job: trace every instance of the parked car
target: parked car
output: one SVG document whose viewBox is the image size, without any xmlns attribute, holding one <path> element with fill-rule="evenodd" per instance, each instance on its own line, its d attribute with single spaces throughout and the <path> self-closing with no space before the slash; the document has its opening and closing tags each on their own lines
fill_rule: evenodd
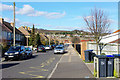
<svg viewBox="0 0 120 80">
<path fill-rule="evenodd" d="M 46 44 L 45 49 L 48 50 L 52 49 L 51 45 L 47 45 Z"/>
<path fill-rule="evenodd" d="M 59 53 L 64 53 L 65 51 L 64 47 L 58 46 L 56 46 L 54 50 L 54 54 Z"/>
<path fill-rule="evenodd" d="M 25 47 L 23 46 L 12 46 L 12 48 L 11 46 L 7 52 L 5 52 L 4 56 L 5 54 L 5 60 L 14 59 L 18 59 L 19 60 L 24 59 L 25 55 L 26 57 L 25 52 Z"/>
<path fill-rule="evenodd" d="M 31 49 L 32 48 L 26 47 L 25 50 L 26 50 L 25 54 L 27 55 L 27 58 L 31 58 L 33 53 Z"/>
<path fill-rule="evenodd" d="M 55 44 L 54 44 L 50 46 L 52 47 L 53 50 L 56 46 Z"/>
<path fill-rule="evenodd" d="M 58 45 L 56 46 L 63 47 L 64 47 L 64 45 L 60 44 L 62 45 Z"/>
<path fill-rule="evenodd" d="M 40 52 L 41 51 L 42 52 L 46 52 L 46 50 L 44 46 L 42 45 L 38 46 L 38 47 L 36 52 Z"/>
</svg>

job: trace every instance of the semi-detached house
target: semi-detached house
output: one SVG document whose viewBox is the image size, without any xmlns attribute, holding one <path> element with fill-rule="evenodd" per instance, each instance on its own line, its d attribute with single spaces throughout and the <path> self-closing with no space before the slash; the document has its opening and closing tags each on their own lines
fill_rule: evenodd
<svg viewBox="0 0 120 80">
<path fill-rule="evenodd" d="M 2 34 L 2 38 L 1 42 L 3 43 L 7 43 L 7 45 L 11 46 L 13 43 L 13 23 L 10 23 L 3 20 L 5 19 L 1 18 L 0 17 L 0 21 L 2 29 L 1 34 Z M 20 33 L 22 32 L 20 31 L 16 28 L 15 29 L 15 33 L 16 33 L 15 37 L 16 45 L 24 45 L 24 41 L 25 43 L 24 39 L 25 41 L 24 37 L 24 34 Z"/>
</svg>

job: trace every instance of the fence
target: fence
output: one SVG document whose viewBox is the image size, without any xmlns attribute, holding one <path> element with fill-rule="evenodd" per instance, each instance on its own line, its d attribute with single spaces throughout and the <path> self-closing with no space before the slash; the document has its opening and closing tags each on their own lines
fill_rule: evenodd
<svg viewBox="0 0 120 80">
<path fill-rule="evenodd" d="M 119 53 L 118 52 L 118 45 L 115 43 L 110 43 L 108 44 L 103 48 L 102 53 L 104 53 L 108 55 L 115 54 Z M 95 43 L 96 42 L 87 42 L 87 49 L 91 49 L 95 51 L 92 52 L 96 53 L 97 49 L 97 47 Z M 100 54 L 100 50 L 98 46 L 98 54 Z M 119 45 L 119 49 L 120 51 L 120 47 Z"/>
</svg>

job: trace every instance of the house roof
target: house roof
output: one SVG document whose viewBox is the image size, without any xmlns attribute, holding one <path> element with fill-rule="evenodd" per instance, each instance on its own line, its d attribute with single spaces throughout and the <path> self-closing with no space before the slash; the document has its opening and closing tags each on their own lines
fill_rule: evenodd
<svg viewBox="0 0 120 80">
<path fill-rule="evenodd" d="M 30 34 L 26 29 L 21 26 L 21 27 L 18 28 L 18 30 L 20 30 L 25 36 L 29 36 Z"/>
<path fill-rule="evenodd" d="M 102 40 L 100 41 L 103 43 L 119 43 L 120 45 L 120 30 L 115 31 L 114 33 L 104 36 Z"/>
<path fill-rule="evenodd" d="M 117 33 L 120 32 L 120 29 L 116 31 L 113 33 Z"/>
<path fill-rule="evenodd" d="M 10 23 L 9 23 L 5 21 L 4 22 L 3 24 L 7 27 L 13 32 L 13 28 Z M 15 30 L 17 34 L 22 34 L 22 32 L 20 32 L 16 27 Z"/>
<path fill-rule="evenodd" d="M 1 25 L 2 25 L 2 31 L 11 32 L 12 32 L 9 28 L 4 25 L 5 24 L 0 24 Z"/>
</svg>

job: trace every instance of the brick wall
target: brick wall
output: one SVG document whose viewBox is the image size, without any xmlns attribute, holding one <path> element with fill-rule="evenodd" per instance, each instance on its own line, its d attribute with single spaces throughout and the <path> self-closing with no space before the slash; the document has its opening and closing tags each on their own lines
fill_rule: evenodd
<svg viewBox="0 0 120 80">
<path fill-rule="evenodd" d="M 81 56 L 82 60 L 85 60 L 85 56 L 84 51 L 87 50 L 87 42 L 81 42 Z"/>
</svg>

